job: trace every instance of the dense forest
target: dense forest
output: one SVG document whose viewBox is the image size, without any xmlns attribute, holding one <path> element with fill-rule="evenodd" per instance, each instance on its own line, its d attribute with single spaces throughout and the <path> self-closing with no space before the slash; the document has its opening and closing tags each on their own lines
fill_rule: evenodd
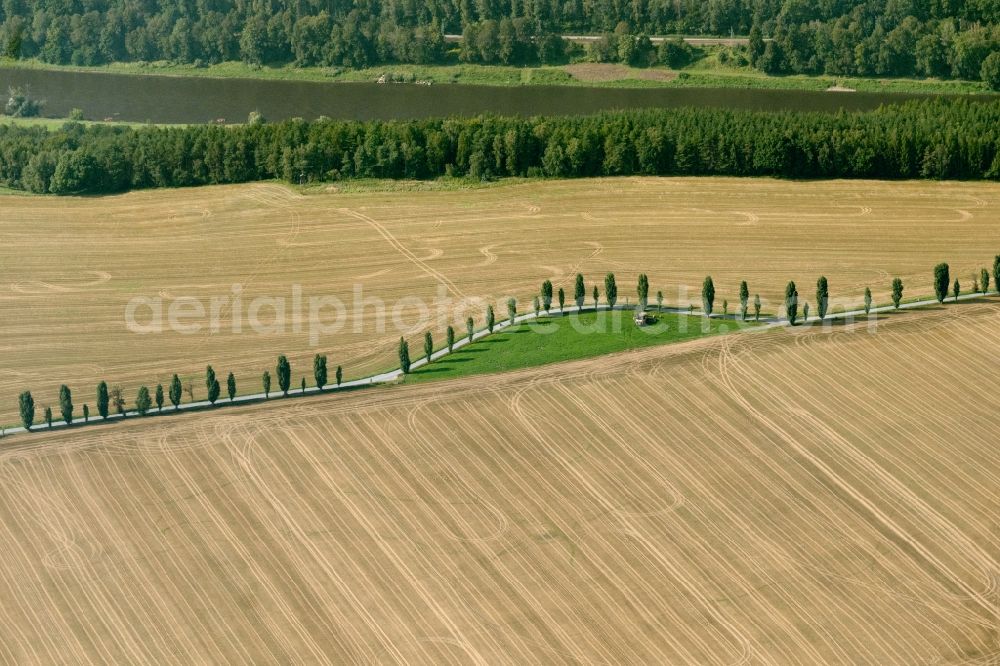
<svg viewBox="0 0 1000 666">
<path fill-rule="evenodd" d="M 987 81 L 994 89 L 1000 89 L 1000 26 L 995 22 L 1000 3 L 993 2 L 992 16 L 981 9 L 973 14 L 978 19 L 989 19 L 987 25 L 926 14 L 915 16 L 911 11 L 914 3 L 889 1 L 885 13 L 872 13 L 867 6 L 861 5 L 844 15 L 824 20 L 806 20 L 808 11 L 797 17 L 794 13 L 782 14 L 770 33 L 774 38 L 766 42 L 758 26 L 752 29 L 748 58 L 757 67 L 770 73 L 793 73 L 874 76 L 893 76 L 950 77 Z"/>
<path fill-rule="evenodd" d="M 469 62 L 516 64 L 562 61 L 567 56 L 562 34 L 604 34 L 602 42 L 587 48 L 590 59 L 622 61 L 637 65 L 673 61 L 662 51 L 656 55 L 645 36 L 651 34 L 750 34 L 753 40 L 734 57 L 771 73 L 797 72 L 854 75 L 909 75 L 989 79 L 994 71 L 1000 82 L 1000 5 L 996 0 L 628 0 L 131 0 L 0 0 L 0 53 L 13 58 L 36 57 L 51 63 L 93 65 L 116 61 L 168 60 L 185 63 L 210 63 L 241 60 L 252 65 L 276 63 L 356 67 L 385 63 L 437 63 L 457 59 Z M 462 46 L 449 50 L 444 34 L 463 34 Z"/>
<path fill-rule="evenodd" d="M 57 132 L 30 126 L 0 125 L 0 184 L 31 191 L 61 194 L 118 192 L 130 189 L 244 182 L 275 178 L 297 183 L 355 178 L 427 179 L 445 175 L 485 179 L 509 176 L 583 177 L 641 174 L 869 178 L 1000 179 L 1000 102 L 936 101 L 887 106 L 871 112 L 832 114 L 693 109 L 615 112 L 586 117 L 526 118 L 484 117 L 385 122 L 292 121 L 234 126 L 130 127 L 68 123 Z"/>
</svg>

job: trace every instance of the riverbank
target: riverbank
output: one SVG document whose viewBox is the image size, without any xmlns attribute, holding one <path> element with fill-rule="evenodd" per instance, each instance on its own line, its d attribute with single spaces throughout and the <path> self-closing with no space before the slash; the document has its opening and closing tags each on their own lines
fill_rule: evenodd
<svg viewBox="0 0 1000 666">
<path fill-rule="evenodd" d="M 82 67 L 53 65 L 36 60 L 13 60 L 0 58 L 0 68 L 43 71 L 274 81 L 374 83 L 382 79 L 388 82 L 421 83 L 434 85 L 457 84 L 507 87 L 526 86 L 557 86 L 615 88 L 715 88 L 826 91 L 830 88 L 873 93 L 960 94 L 991 94 L 983 82 L 955 80 L 790 75 L 772 76 L 749 67 L 737 67 L 720 63 L 718 58 L 711 54 L 682 69 L 673 70 L 662 67 L 639 68 L 607 63 L 575 63 L 567 65 L 518 67 L 465 64 L 437 65 L 415 65 L 397 64 L 359 69 L 333 67 L 251 66 L 241 62 L 228 62 L 204 66 L 165 62 L 114 63 L 97 67 Z"/>
</svg>

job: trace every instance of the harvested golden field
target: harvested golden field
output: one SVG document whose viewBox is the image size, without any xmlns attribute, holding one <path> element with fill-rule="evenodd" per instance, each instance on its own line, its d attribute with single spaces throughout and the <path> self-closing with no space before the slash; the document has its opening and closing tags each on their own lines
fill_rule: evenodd
<svg viewBox="0 0 1000 666">
<path fill-rule="evenodd" d="M 480 379 L 397 387 L 19 438 L 0 452 L 0 660 L 6 663 L 362 663 L 366 664 L 695 663 L 990 664 L 1000 659 L 1000 450 L 998 442 L 1000 302 L 992 300 L 890 315 L 873 335 L 863 325 L 749 332 Z"/>
<path fill-rule="evenodd" d="M 0 197 L 0 422 L 15 423 L 17 393 L 31 388 L 39 405 L 56 405 L 61 382 L 74 389 L 77 406 L 93 401 L 94 385 L 101 379 L 123 384 L 130 400 L 139 384 L 167 383 L 174 372 L 193 380 L 196 399 L 204 398 L 203 367 L 211 363 L 222 376 L 235 371 L 241 392 L 259 391 L 261 373 L 283 352 L 293 361 L 293 385 L 310 372 L 314 353 L 329 353 L 331 366 L 344 365 L 348 379 L 387 369 L 395 364 L 395 343 L 404 331 L 419 348 L 419 337 L 429 325 L 441 341 L 446 322 L 421 322 L 419 302 L 431 304 L 440 290 L 447 298 L 519 299 L 523 311 L 546 277 L 571 292 L 574 273 L 583 272 L 590 286 L 612 270 L 618 275 L 621 296 L 633 296 L 636 274 L 648 272 L 653 293 L 662 289 L 669 304 L 697 301 L 703 276 L 714 275 L 719 306 L 725 298 L 735 310 L 739 280 L 746 279 L 773 312 L 788 279 L 795 279 L 807 301 L 819 274 L 829 276 L 832 295 L 857 307 L 866 284 L 885 302 L 892 276 L 901 275 L 910 295 L 929 294 L 932 265 L 946 260 L 964 284 L 1000 250 L 1000 185 L 911 182 L 793 182 L 768 180 L 631 178 L 528 183 L 459 191 L 327 193 L 305 195 L 271 184 L 136 193 L 104 198 Z M 126 305 L 134 298 L 160 299 L 164 310 L 182 298 L 194 298 L 207 314 L 184 321 L 202 326 L 199 331 L 139 335 L 125 326 Z M 310 341 L 309 298 L 335 296 L 347 305 L 341 328 Z M 285 328 L 272 326 L 276 301 L 260 306 L 261 331 L 255 333 L 247 324 L 253 300 L 267 297 L 285 300 Z M 375 305 L 353 303 L 356 284 L 363 298 L 381 299 L 387 305 L 384 328 L 378 328 Z M 454 311 L 458 323 L 470 312 L 481 325 L 485 305 L 477 303 Z M 304 311 L 293 314 L 294 285 L 300 286 Z M 220 299 L 214 332 L 209 324 L 212 298 Z M 326 308 L 317 319 L 331 325 L 337 313 Z M 240 289 L 241 305 L 233 310 L 234 284 Z M 240 313 L 242 332 L 234 333 L 234 311 Z"/>
</svg>

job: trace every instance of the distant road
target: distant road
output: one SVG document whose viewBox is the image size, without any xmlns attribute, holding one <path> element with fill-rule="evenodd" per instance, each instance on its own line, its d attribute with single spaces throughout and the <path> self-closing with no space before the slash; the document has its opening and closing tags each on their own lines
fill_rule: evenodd
<svg viewBox="0 0 1000 666">
<path fill-rule="evenodd" d="M 697 46 L 711 46 L 716 45 L 733 46 L 746 45 L 750 40 L 746 37 L 733 37 L 729 38 L 713 37 L 682 37 L 683 41 L 689 44 Z M 596 41 L 602 37 L 599 35 L 562 35 L 563 39 L 578 43 L 587 43 Z M 446 42 L 460 42 L 462 39 L 462 35 L 454 34 L 446 34 L 444 37 Z M 668 39 L 676 38 L 672 36 L 653 36 L 649 38 L 653 44 L 658 44 Z"/>
</svg>

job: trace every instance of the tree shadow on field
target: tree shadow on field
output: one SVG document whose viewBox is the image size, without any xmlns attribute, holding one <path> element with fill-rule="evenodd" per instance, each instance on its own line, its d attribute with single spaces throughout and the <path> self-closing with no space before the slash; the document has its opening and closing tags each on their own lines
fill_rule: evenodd
<svg viewBox="0 0 1000 666">
<path fill-rule="evenodd" d="M 860 314 L 850 318 L 841 317 L 836 313 L 832 313 L 832 318 L 828 318 L 821 321 L 815 317 L 804 323 L 800 319 L 794 328 L 800 330 L 807 328 L 842 328 L 849 325 L 867 324 L 873 322 L 885 321 L 922 312 L 942 312 L 957 304 L 947 301 L 942 305 L 930 305 L 913 308 L 905 308 L 876 312 L 869 315 Z M 987 298 L 977 298 L 959 302 L 958 305 L 965 304 L 987 304 L 995 302 Z"/>
<path fill-rule="evenodd" d="M 805 323 L 800 322 L 795 325 L 795 330 L 818 330 L 840 328 L 853 325 L 865 325 L 871 322 L 877 321 L 883 319 L 880 313 L 877 317 L 873 316 L 869 317 L 861 316 L 851 319 L 842 318 L 828 319 L 821 321 L 817 319 L 811 319 Z"/>
<path fill-rule="evenodd" d="M 444 366 L 440 364 L 436 364 L 429 367 L 424 367 L 414 370 L 412 374 L 417 375 L 444 372 L 448 372 L 452 370 L 452 368 Z"/>
</svg>

